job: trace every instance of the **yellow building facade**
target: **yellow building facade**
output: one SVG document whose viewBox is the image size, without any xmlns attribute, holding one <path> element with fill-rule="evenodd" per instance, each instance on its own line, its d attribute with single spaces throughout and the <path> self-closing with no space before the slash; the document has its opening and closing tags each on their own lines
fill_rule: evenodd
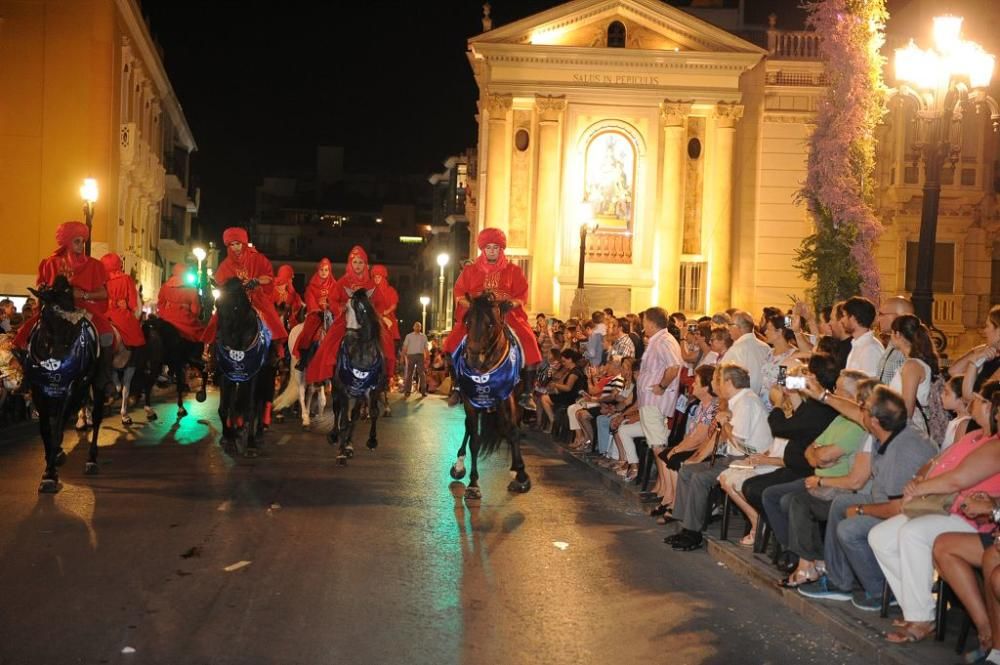
<svg viewBox="0 0 1000 665">
<path fill-rule="evenodd" d="M 21 294 L 34 284 L 38 262 L 53 251 L 55 229 L 63 220 L 83 220 L 80 186 L 84 178 L 96 178 L 100 190 L 93 221 L 93 256 L 113 251 L 124 255 L 127 270 L 135 275 L 147 299 L 155 296 L 161 281 L 163 260 L 158 254 L 161 222 L 175 205 L 183 208 L 187 227 L 197 204 L 188 193 L 187 157 L 197 147 L 136 0 L 0 0 L 0 235 L 3 239 L 0 293 Z"/>
<path fill-rule="evenodd" d="M 634 312 L 654 304 L 692 314 L 713 313 L 735 305 L 755 312 L 768 305 L 791 306 L 790 296 L 802 297 L 809 286 L 794 267 L 796 249 L 812 229 L 805 207 L 795 202 L 805 178 L 808 147 L 819 99 L 827 92 L 816 33 L 765 30 L 766 49 L 657 0 L 575 0 L 516 22 L 486 31 L 468 41 L 468 57 L 480 90 L 476 214 L 469 217 L 473 232 L 495 225 L 508 233 L 508 253 L 530 274 L 530 311 L 569 316 L 577 281 L 581 223 L 591 219 L 598 231 L 587 236 L 586 288 L 591 306 Z M 963 151 L 942 188 L 934 320 L 954 345 L 965 346 L 1000 293 L 1000 255 L 989 236 L 1000 228 L 993 185 L 996 138 L 989 130 L 988 114 L 968 114 Z M 914 275 L 923 172 L 912 147 L 915 140 L 907 112 L 894 108 L 879 131 L 877 214 L 886 229 L 876 249 L 885 296 L 908 293 Z"/>
</svg>

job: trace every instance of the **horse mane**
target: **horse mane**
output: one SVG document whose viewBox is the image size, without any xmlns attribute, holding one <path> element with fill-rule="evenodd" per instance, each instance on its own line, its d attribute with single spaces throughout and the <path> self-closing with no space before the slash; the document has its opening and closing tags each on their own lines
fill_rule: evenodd
<svg viewBox="0 0 1000 665">
<path fill-rule="evenodd" d="M 222 285 L 222 294 L 216 304 L 218 316 L 219 332 L 219 338 L 224 345 L 234 349 L 243 348 L 250 344 L 257 333 L 257 317 L 241 281 L 233 276 Z"/>
</svg>

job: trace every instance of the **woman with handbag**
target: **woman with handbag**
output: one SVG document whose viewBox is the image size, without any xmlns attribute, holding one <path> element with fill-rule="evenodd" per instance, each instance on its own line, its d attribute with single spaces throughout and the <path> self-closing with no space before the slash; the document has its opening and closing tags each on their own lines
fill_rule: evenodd
<svg viewBox="0 0 1000 665">
<path fill-rule="evenodd" d="M 932 592 L 934 570 L 932 550 L 936 538 L 945 533 L 965 533 L 977 537 L 992 530 L 991 526 L 979 524 L 964 515 L 961 508 L 965 498 L 982 491 L 992 496 L 1000 495 L 1000 443 L 997 439 L 997 414 L 1000 407 L 1000 391 L 996 382 L 991 382 L 982 388 L 990 397 L 974 392 L 970 409 L 973 418 L 981 428 L 968 434 L 927 463 L 905 488 L 901 513 L 872 528 L 868 539 L 879 564 L 903 612 L 903 621 L 899 631 L 888 634 L 886 639 L 895 643 L 920 641 L 933 633 L 935 604 Z M 980 614 L 977 625 L 985 625 Z"/>
</svg>

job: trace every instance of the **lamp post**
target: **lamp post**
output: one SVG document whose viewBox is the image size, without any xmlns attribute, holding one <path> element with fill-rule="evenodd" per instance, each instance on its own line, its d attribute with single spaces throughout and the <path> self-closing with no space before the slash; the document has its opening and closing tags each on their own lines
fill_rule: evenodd
<svg viewBox="0 0 1000 665">
<path fill-rule="evenodd" d="M 439 294 L 438 298 L 439 302 L 437 316 L 437 326 L 439 330 L 444 330 L 447 324 L 445 320 L 444 313 L 446 311 L 445 300 L 445 275 L 444 271 L 445 267 L 449 262 L 450 258 L 447 253 L 440 253 L 436 259 L 440 270 L 439 275 Z"/>
<path fill-rule="evenodd" d="M 942 169 L 946 160 L 957 161 L 961 153 L 961 125 L 963 113 L 972 109 L 977 111 L 984 106 L 989 108 L 994 131 L 1000 123 L 1000 111 L 995 100 L 987 94 L 995 62 L 994 56 L 985 52 L 979 44 L 961 39 L 962 17 L 941 16 L 934 19 L 934 47 L 923 51 L 912 41 L 904 48 L 895 50 L 894 66 L 898 87 L 890 92 L 890 96 L 910 101 L 916 105 L 917 139 L 914 147 L 924 161 L 924 181 L 915 288 L 912 297 L 916 315 L 933 330 L 932 318 L 934 258 Z"/>
<path fill-rule="evenodd" d="M 98 185 L 96 179 L 92 178 L 85 178 L 80 189 L 80 194 L 83 201 L 83 210 L 88 231 L 88 237 L 86 243 L 86 256 L 91 256 L 93 218 L 95 205 L 98 199 Z"/>
<path fill-rule="evenodd" d="M 589 305 L 585 291 L 584 283 L 585 279 L 586 243 L 588 233 L 594 233 L 598 227 L 594 215 L 592 203 L 584 202 L 579 206 L 579 222 L 580 242 L 579 251 L 578 282 L 571 309 L 571 316 L 583 319 L 590 317 Z"/>
<path fill-rule="evenodd" d="M 427 307 L 430 302 L 430 298 L 427 296 L 420 296 L 419 301 L 422 307 L 422 331 L 426 332 L 426 321 Z"/>
</svg>

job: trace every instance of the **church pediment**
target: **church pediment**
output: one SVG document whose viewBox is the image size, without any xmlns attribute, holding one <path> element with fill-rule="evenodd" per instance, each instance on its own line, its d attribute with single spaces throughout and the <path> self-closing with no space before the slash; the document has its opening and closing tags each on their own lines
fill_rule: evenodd
<svg viewBox="0 0 1000 665">
<path fill-rule="evenodd" d="M 619 36 L 623 39 L 624 48 L 651 51 L 682 51 L 763 54 L 764 50 L 724 30 L 658 0 L 574 0 L 543 12 L 481 34 L 469 40 L 470 47 L 484 46 L 489 44 L 562 46 L 580 48 L 608 48 L 609 28 L 612 40 Z"/>
</svg>

